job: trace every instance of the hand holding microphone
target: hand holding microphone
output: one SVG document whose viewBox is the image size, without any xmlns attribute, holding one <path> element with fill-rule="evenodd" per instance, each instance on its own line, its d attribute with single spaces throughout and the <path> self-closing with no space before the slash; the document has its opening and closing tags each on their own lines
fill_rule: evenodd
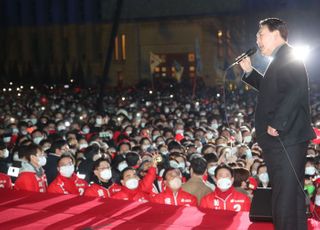
<svg viewBox="0 0 320 230">
<path fill-rule="evenodd" d="M 235 59 L 235 64 L 239 64 L 242 69 L 247 73 L 251 72 L 253 69 L 250 58 L 257 50 L 255 47 L 253 47 L 246 52 L 242 54 Z"/>
</svg>

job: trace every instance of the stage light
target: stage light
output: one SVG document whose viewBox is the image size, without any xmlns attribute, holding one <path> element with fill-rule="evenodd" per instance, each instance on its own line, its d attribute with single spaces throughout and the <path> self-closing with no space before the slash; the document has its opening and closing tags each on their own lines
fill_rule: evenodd
<svg viewBox="0 0 320 230">
<path fill-rule="evenodd" d="M 218 98 L 221 96 L 218 92 L 217 95 Z"/>
<path fill-rule="evenodd" d="M 152 94 L 154 92 L 151 90 L 150 89 L 149 94 Z"/>
<path fill-rule="evenodd" d="M 19 93 L 16 95 L 19 97 L 22 95 Z"/>
<path fill-rule="evenodd" d="M 70 82 L 73 83 L 74 81 L 74 79 L 70 79 Z"/>
<path fill-rule="evenodd" d="M 20 91 L 20 88 L 16 88 L 16 91 Z"/>
<path fill-rule="evenodd" d="M 52 86 L 50 88 L 52 91 L 54 87 Z"/>
<path fill-rule="evenodd" d="M 9 85 L 13 85 L 13 82 L 10 82 Z"/>
<path fill-rule="evenodd" d="M 69 88 L 69 85 L 64 85 L 64 88 L 67 89 Z"/>
<path fill-rule="evenodd" d="M 171 98 L 175 97 L 171 94 L 170 97 Z"/>
<path fill-rule="evenodd" d="M 15 118 L 13 117 L 11 117 L 10 120 L 11 123 L 14 123 L 15 122 Z"/>
<path fill-rule="evenodd" d="M 30 86 L 30 90 L 33 90 L 34 88 L 34 86 Z"/>
<path fill-rule="evenodd" d="M 122 97 L 122 101 L 125 101 L 127 99 L 124 97 Z"/>
<path fill-rule="evenodd" d="M 10 88 L 7 90 L 10 92 L 13 90 Z"/>
<path fill-rule="evenodd" d="M 3 92 L 6 92 L 8 90 L 5 88 L 3 88 Z"/>
<path fill-rule="evenodd" d="M 79 119 L 82 120 L 83 120 L 83 116 L 80 116 Z"/>
<path fill-rule="evenodd" d="M 65 123 L 64 123 L 66 127 L 69 127 L 71 125 L 69 121 L 65 121 Z"/>
<path fill-rule="evenodd" d="M 23 89 L 25 87 L 21 85 L 20 88 Z"/>
<path fill-rule="evenodd" d="M 300 60 L 305 61 L 307 58 L 310 52 L 310 47 L 307 45 L 296 45 L 298 46 L 294 46 L 293 53 L 294 57 Z"/>
</svg>

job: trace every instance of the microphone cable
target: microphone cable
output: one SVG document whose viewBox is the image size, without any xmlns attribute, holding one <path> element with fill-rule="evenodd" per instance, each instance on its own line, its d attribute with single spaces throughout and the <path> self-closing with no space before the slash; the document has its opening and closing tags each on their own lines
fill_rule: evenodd
<svg viewBox="0 0 320 230">
<path fill-rule="evenodd" d="M 294 172 L 295 176 L 300 188 L 302 191 L 305 197 L 307 202 L 306 203 L 309 207 L 307 208 L 310 208 L 311 200 L 306 192 L 305 193 L 304 187 L 301 183 L 298 176 L 296 171 L 294 167 L 288 152 L 287 151 L 283 142 L 280 137 L 281 136 L 276 136 L 276 137 L 281 145 L 289 162 L 293 172 Z M 318 220 L 320 219 L 316 211 L 315 212 L 315 208 L 313 208 L 312 212 L 311 210 L 311 215 L 312 213 L 315 218 L 316 216 Z M 315 204 L 314 205 L 315 207 Z"/>
</svg>

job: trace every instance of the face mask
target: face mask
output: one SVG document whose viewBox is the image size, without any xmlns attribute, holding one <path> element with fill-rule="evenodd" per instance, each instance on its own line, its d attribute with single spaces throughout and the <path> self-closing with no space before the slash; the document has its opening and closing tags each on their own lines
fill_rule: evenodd
<svg viewBox="0 0 320 230">
<path fill-rule="evenodd" d="M 216 130 L 217 128 L 218 130 L 218 124 L 216 123 L 212 123 L 211 126 L 211 128 Z"/>
<path fill-rule="evenodd" d="M 133 190 L 137 188 L 139 184 L 139 180 L 135 178 L 130 178 L 132 179 L 128 179 L 125 183 L 125 186 L 129 189 Z"/>
<path fill-rule="evenodd" d="M 255 170 L 254 169 L 251 173 L 253 177 L 254 176 L 257 175 L 257 171 Z"/>
<path fill-rule="evenodd" d="M 102 125 L 102 119 L 101 118 L 97 118 L 96 121 L 97 126 L 98 125 Z"/>
<path fill-rule="evenodd" d="M 88 134 L 90 131 L 90 129 L 88 128 L 83 128 L 82 131 L 84 134 Z"/>
<path fill-rule="evenodd" d="M 36 125 L 37 121 L 37 119 L 35 118 L 31 118 L 30 120 L 33 125 Z"/>
<path fill-rule="evenodd" d="M 63 176 L 68 178 L 71 177 L 75 169 L 75 166 L 73 165 L 69 165 L 65 166 L 61 166 L 59 170 L 60 174 Z"/>
<path fill-rule="evenodd" d="M 180 178 L 177 177 L 173 179 L 174 180 L 169 181 L 169 185 L 172 190 L 177 190 L 181 188 L 182 182 Z"/>
<path fill-rule="evenodd" d="M 33 140 L 34 143 L 38 145 L 43 139 L 43 137 L 35 137 Z"/>
<path fill-rule="evenodd" d="M 170 167 L 178 169 L 176 168 L 179 168 L 179 165 L 176 161 L 170 160 L 169 163 Z"/>
<path fill-rule="evenodd" d="M 206 135 L 207 139 L 211 140 L 213 137 L 213 133 L 207 133 Z"/>
<path fill-rule="evenodd" d="M 259 176 L 259 180 L 263 183 L 268 183 L 269 182 L 269 178 L 268 173 L 261 173 Z"/>
<path fill-rule="evenodd" d="M 38 162 L 40 166 L 45 166 L 47 162 L 47 160 L 45 156 L 42 156 L 38 158 L 40 160 Z"/>
<path fill-rule="evenodd" d="M 83 144 L 79 144 L 79 148 L 80 150 L 88 147 L 88 144 L 86 143 L 81 143 Z"/>
<path fill-rule="evenodd" d="M 185 130 L 179 130 L 181 129 L 177 130 L 176 129 L 176 134 L 180 134 L 183 135 L 184 131 Z"/>
<path fill-rule="evenodd" d="M 162 155 L 168 155 L 169 152 L 167 150 L 164 150 L 160 151 Z"/>
<path fill-rule="evenodd" d="M 155 141 L 159 136 L 160 135 L 153 135 L 152 140 Z"/>
<path fill-rule="evenodd" d="M 3 140 L 5 143 L 9 143 L 11 141 L 11 137 L 10 136 L 8 137 L 4 137 Z"/>
<path fill-rule="evenodd" d="M 245 153 L 246 157 L 246 159 L 251 159 L 252 157 L 252 151 L 249 149 L 247 149 Z"/>
<path fill-rule="evenodd" d="M 186 104 L 185 107 L 188 111 L 189 110 L 191 109 L 191 105 L 190 104 Z"/>
<path fill-rule="evenodd" d="M 185 169 L 185 163 L 183 162 L 181 162 L 177 165 L 179 165 L 178 168 L 183 169 L 181 170 Z"/>
<path fill-rule="evenodd" d="M 309 166 L 305 168 L 305 174 L 308 175 L 313 175 L 317 172 L 316 171 L 315 167 L 311 166 Z"/>
<path fill-rule="evenodd" d="M 201 153 L 202 149 L 202 146 L 198 147 L 197 146 L 196 151 L 197 153 Z"/>
<path fill-rule="evenodd" d="M 16 128 L 13 128 L 12 131 L 12 133 L 16 134 L 20 131 Z"/>
<path fill-rule="evenodd" d="M 7 158 L 9 156 L 9 152 L 8 149 L 3 149 L 3 158 Z"/>
<path fill-rule="evenodd" d="M 148 144 L 145 145 L 142 145 L 142 150 L 145 151 L 151 146 Z"/>
<path fill-rule="evenodd" d="M 59 126 L 58 125 L 57 130 L 60 131 L 66 130 L 66 127 L 63 125 Z"/>
<path fill-rule="evenodd" d="M 121 173 L 123 170 L 124 169 L 128 167 L 128 166 L 126 162 L 124 161 L 122 162 L 118 165 L 118 169 Z"/>
<path fill-rule="evenodd" d="M 252 136 L 245 136 L 243 140 L 243 142 L 247 144 L 251 142 L 252 138 Z"/>
<path fill-rule="evenodd" d="M 128 136 L 129 134 L 129 137 L 132 132 L 131 130 L 127 130 L 126 132 Z"/>
<path fill-rule="evenodd" d="M 21 161 L 21 158 L 20 160 L 19 156 L 17 152 L 15 154 L 14 152 L 13 159 L 15 161 Z"/>
<path fill-rule="evenodd" d="M 105 180 L 109 180 L 112 176 L 112 173 L 110 169 L 106 169 L 100 172 L 100 174 L 101 178 Z"/>
<path fill-rule="evenodd" d="M 225 191 L 229 189 L 232 185 L 232 183 L 231 179 L 227 178 L 222 178 L 218 180 L 217 183 L 218 188 L 222 191 Z"/>
<path fill-rule="evenodd" d="M 208 174 L 212 176 L 215 175 L 215 168 L 216 170 L 217 166 L 211 166 L 210 168 L 209 166 L 208 173 Z"/>
<path fill-rule="evenodd" d="M 20 131 L 23 136 L 27 135 L 29 133 L 25 130 L 22 130 Z"/>
</svg>

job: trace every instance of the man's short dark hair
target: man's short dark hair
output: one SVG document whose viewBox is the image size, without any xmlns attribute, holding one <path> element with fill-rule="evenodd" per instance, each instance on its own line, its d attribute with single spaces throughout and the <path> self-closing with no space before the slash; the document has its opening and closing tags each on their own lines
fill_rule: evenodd
<svg viewBox="0 0 320 230">
<path fill-rule="evenodd" d="M 194 173 L 198 175 L 203 175 L 205 172 L 207 168 L 207 163 L 205 159 L 201 157 L 197 157 L 191 160 L 191 167 Z"/>
<path fill-rule="evenodd" d="M 278 30 L 282 38 L 286 41 L 288 40 L 288 31 L 286 22 L 278 18 L 266 18 L 268 19 L 261 20 L 259 23 L 260 27 L 263 26 L 267 26 L 269 30 L 269 31 L 274 32 L 272 31 Z"/>
<path fill-rule="evenodd" d="M 166 182 L 167 179 L 166 178 L 167 174 L 171 171 L 175 171 L 181 174 L 180 170 L 172 167 L 168 167 L 170 168 L 166 168 L 164 172 L 162 177 L 164 181 L 165 180 Z"/>
<path fill-rule="evenodd" d="M 128 171 L 131 170 L 136 172 L 136 171 L 134 168 L 130 167 L 126 167 L 125 170 L 124 168 L 122 172 L 121 170 L 120 179 L 121 180 L 125 179 L 124 178 L 124 174 Z"/>
<path fill-rule="evenodd" d="M 27 160 L 29 163 L 31 160 L 31 155 L 37 156 L 35 155 L 37 155 L 37 151 L 42 149 L 41 148 L 41 147 L 35 144 L 31 144 L 27 146 L 26 145 L 24 149 L 24 153 L 23 155 Z"/>
<path fill-rule="evenodd" d="M 227 165 L 223 164 L 222 165 L 218 165 L 216 169 L 215 170 L 215 177 L 216 177 L 219 170 L 221 169 L 225 169 L 229 170 L 230 173 L 232 177 L 234 177 L 234 173 L 232 168 Z"/>
<path fill-rule="evenodd" d="M 138 154 L 139 153 L 133 152 L 128 152 L 126 155 L 126 161 L 129 167 L 136 166 L 140 158 Z"/>
</svg>

